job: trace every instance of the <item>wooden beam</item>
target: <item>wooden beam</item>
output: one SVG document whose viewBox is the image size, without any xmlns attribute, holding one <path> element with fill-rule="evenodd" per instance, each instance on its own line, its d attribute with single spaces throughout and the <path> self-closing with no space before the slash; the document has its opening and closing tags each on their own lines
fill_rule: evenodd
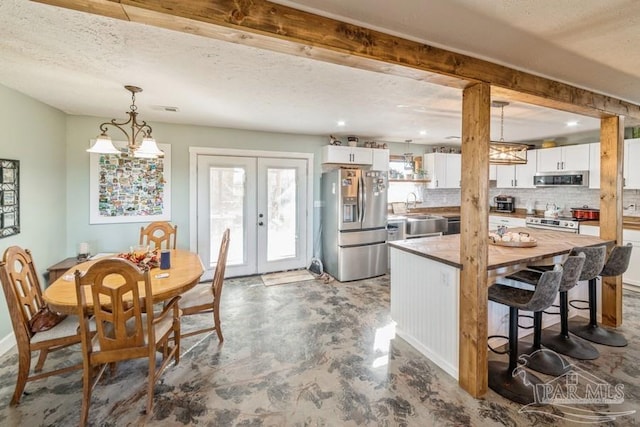
<svg viewBox="0 0 640 427">
<path fill-rule="evenodd" d="M 618 245 L 622 244 L 623 185 L 624 119 L 617 117 L 609 117 L 601 119 L 601 130 L 600 134 L 601 148 L 600 215 L 600 237 L 608 239 L 615 239 Z M 622 276 L 603 278 L 602 283 L 602 324 L 615 327 L 622 325 Z"/>
<path fill-rule="evenodd" d="M 264 0 L 120 0 L 32 0 L 38 2 L 214 38 L 374 71 L 405 76 L 447 86 L 462 87 L 470 83 L 485 82 L 503 91 L 501 97 L 599 118 L 606 114 L 627 116 L 640 121 L 640 106 L 621 100 L 475 58 L 333 19 L 301 11 Z"/>
<path fill-rule="evenodd" d="M 480 397 L 487 391 L 488 375 L 487 355 L 488 257 L 487 237 L 488 233 L 489 144 L 490 138 L 490 85 L 483 83 L 477 83 L 463 90 L 462 113 L 462 140 L 461 147 L 462 157 L 460 258 L 462 265 L 460 276 L 459 329 L 459 385 L 475 397 Z"/>
</svg>

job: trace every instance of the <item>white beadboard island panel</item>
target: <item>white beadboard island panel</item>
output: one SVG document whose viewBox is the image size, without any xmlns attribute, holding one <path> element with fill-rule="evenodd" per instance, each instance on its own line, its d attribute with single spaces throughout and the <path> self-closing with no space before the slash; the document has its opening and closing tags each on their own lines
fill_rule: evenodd
<svg viewBox="0 0 640 427">
<path fill-rule="evenodd" d="M 391 315 L 396 324 L 396 334 L 434 362 L 454 378 L 458 380 L 459 278 L 460 269 L 445 264 L 391 247 Z"/>
</svg>

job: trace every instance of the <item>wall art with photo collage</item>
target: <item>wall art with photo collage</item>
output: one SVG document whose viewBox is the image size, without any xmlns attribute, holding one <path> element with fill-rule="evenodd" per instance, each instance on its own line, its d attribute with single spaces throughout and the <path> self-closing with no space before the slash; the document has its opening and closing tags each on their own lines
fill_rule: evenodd
<svg viewBox="0 0 640 427">
<path fill-rule="evenodd" d="M 0 159 L 0 238 L 11 236 L 20 233 L 19 196 L 19 160 Z"/>
<path fill-rule="evenodd" d="M 171 167 L 171 146 L 167 144 L 158 144 L 159 148 L 165 153 L 164 157 L 155 159 L 138 158 L 124 154 L 120 155 L 90 154 L 90 224 L 147 222 L 171 219 L 170 187 Z"/>
</svg>

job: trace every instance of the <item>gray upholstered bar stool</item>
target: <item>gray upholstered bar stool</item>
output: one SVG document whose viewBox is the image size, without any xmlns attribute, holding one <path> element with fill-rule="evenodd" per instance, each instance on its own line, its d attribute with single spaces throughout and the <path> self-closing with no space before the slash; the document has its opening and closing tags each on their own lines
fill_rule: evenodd
<svg viewBox="0 0 640 427">
<path fill-rule="evenodd" d="M 546 347 L 558 353 L 581 360 L 592 360 L 599 357 L 599 353 L 597 349 L 588 342 L 576 336 L 572 336 L 569 332 L 569 324 L 568 317 L 569 313 L 568 290 L 559 293 L 560 325 L 560 332 L 558 333 L 548 330 L 542 330 L 541 344 Z M 584 253 L 586 258 L 578 281 L 595 279 L 604 265 L 606 254 L 606 246 L 595 246 L 593 247 L 576 247 L 571 250 L 570 257 L 579 253 Z M 543 268 L 541 267 L 531 267 L 534 268 Z"/>
<path fill-rule="evenodd" d="M 508 344 L 509 362 L 490 361 L 488 365 L 489 376 L 488 381 L 490 388 L 507 399 L 523 404 L 535 403 L 535 386 L 543 382 L 533 374 L 517 372 L 518 344 L 518 311 L 523 310 L 537 312 L 547 308 L 554 302 L 562 276 L 562 268 L 558 266 L 556 270 L 542 273 L 533 291 L 496 283 L 489 287 L 488 292 L 489 300 L 509 307 L 509 339 Z"/>
<path fill-rule="evenodd" d="M 589 282 L 589 296 L 588 307 L 590 314 L 588 323 L 572 320 L 569 324 L 569 330 L 574 334 L 584 339 L 600 344 L 609 346 L 622 347 L 627 345 L 627 340 L 623 335 L 614 331 L 598 326 L 597 317 L 597 300 L 596 279 L 594 276 Z M 599 275 L 602 277 L 613 277 L 624 274 L 629 266 L 631 251 L 634 246 L 630 243 L 625 246 L 615 246 L 612 250 L 602 270 Z"/>
<path fill-rule="evenodd" d="M 542 328 L 542 317 L 543 311 L 537 311 L 533 313 L 533 327 L 534 331 L 532 344 L 522 341 L 518 343 L 518 351 L 520 356 L 526 355 L 526 366 L 531 369 L 548 375 L 559 376 L 567 372 L 570 368 L 570 363 L 555 352 L 543 349 L 541 344 Z M 584 264 L 586 255 L 582 252 L 574 256 L 569 256 L 562 265 L 563 269 L 562 278 L 559 287 L 559 293 L 565 293 L 576 285 Z M 519 271 L 505 278 L 536 286 L 543 272 L 528 269 Z"/>
</svg>

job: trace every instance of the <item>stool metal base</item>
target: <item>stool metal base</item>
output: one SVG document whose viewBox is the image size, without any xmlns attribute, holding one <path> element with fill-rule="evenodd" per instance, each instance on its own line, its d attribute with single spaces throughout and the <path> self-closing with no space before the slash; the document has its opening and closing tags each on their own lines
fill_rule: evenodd
<svg viewBox="0 0 640 427">
<path fill-rule="evenodd" d="M 580 360 L 593 360 L 599 358 L 599 352 L 594 346 L 580 338 L 571 335 L 565 336 L 557 332 L 543 330 L 541 341 L 542 345 L 558 353 Z"/>
<path fill-rule="evenodd" d="M 488 365 L 489 376 L 488 381 L 489 388 L 504 397 L 512 401 L 525 405 L 535 403 L 535 385 L 544 383 L 536 376 L 522 369 L 522 373 L 515 376 L 510 372 L 508 363 L 495 361 L 490 361 Z"/>
<path fill-rule="evenodd" d="M 544 348 L 536 348 L 530 343 L 523 341 L 519 341 L 518 346 L 519 360 L 525 359 L 525 366 L 534 371 L 556 377 L 560 376 L 566 373 L 570 370 L 570 362 L 559 354 L 552 350 Z"/>
<path fill-rule="evenodd" d="M 586 340 L 599 344 L 616 347 L 623 347 L 629 345 L 625 337 L 619 333 L 604 328 L 597 325 L 588 324 L 578 321 L 569 321 L 569 328 L 570 332 Z"/>
</svg>

